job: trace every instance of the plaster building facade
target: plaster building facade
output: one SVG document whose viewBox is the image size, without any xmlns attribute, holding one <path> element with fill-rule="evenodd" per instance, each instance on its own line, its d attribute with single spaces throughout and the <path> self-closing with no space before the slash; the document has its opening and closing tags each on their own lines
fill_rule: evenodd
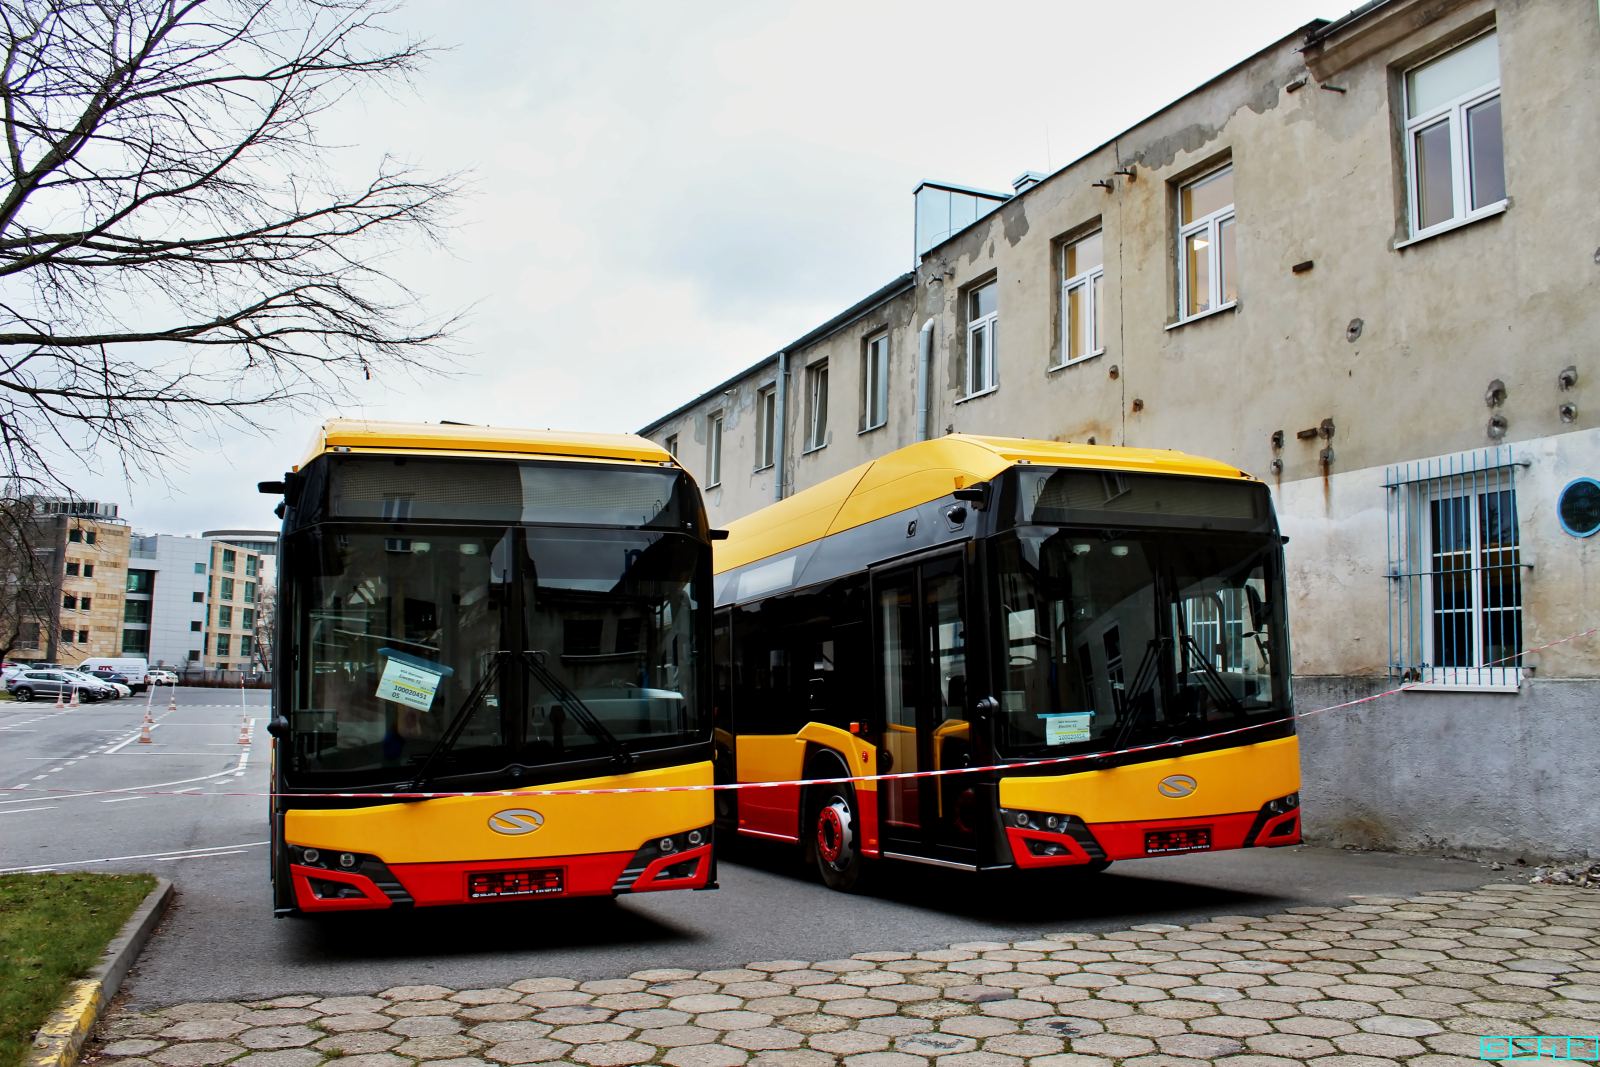
<svg viewBox="0 0 1600 1067">
<path fill-rule="evenodd" d="M 1181 450 L 1231 462 L 1270 485 L 1285 534 L 1299 713 L 1406 684 L 1414 690 L 1301 723 L 1307 838 L 1327 843 L 1535 858 L 1599 854 L 1600 644 L 1579 635 L 1600 617 L 1600 537 L 1600 416 L 1600 203 L 1592 177 L 1600 167 L 1600 19 L 1591 0 L 1377 0 L 1334 22 L 1312 22 L 1051 175 L 1024 174 L 1009 197 L 939 185 L 918 188 L 916 268 L 828 323 L 640 431 L 670 448 L 702 482 L 713 524 L 724 523 L 925 436 L 963 432 Z M 963 194 L 976 206 L 970 224 L 940 224 Z"/>
</svg>

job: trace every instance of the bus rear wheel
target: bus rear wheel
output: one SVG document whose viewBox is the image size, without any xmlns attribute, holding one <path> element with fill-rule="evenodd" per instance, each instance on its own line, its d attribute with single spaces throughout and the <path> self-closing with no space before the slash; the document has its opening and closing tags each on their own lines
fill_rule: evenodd
<svg viewBox="0 0 1600 1067">
<path fill-rule="evenodd" d="M 814 848 L 820 873 L 827 887 L 839 891 L 850 891 L 860 877 L 862 861 L 858 840 L 859 826 L 853 790 L 844 787 L 823 792 L 814 823 Z"/>
</svg>

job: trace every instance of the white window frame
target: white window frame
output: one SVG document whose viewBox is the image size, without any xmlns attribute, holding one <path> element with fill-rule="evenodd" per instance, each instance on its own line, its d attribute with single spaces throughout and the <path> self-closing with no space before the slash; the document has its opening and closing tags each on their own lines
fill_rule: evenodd
<svg viewBox="0 0 1600 1067">
<path fill-rule="evenodd" d="M 804 452 L 813 452 L 828 445 L 829 360 L 825 358 L 806 366 L 807 434 L 807 446 Z"/>
<path fill-rule="evenodd" d="M 776 453 L 776 383 L 758 388 L 756 410 L 756 443 L 757 461 L 754 470 L 759 472 L 774 466 Z"/>
<path fill-rule="evenodd" d="M 664 447 L 666 451 L 675 458 L 678 456 L 678 446 L 679 440 L 677 434 L 673 434 L 666 437 L 664 443 Z"/>
<path fill-rule="evenodd" d="M 997 364 L 997 346 L 998 298 L 994 311 L 974 320 L 969 318 L 966 331 L 965 392 L 956 402 L 960 403 L 995 391 L 998 387 Z M 983 289 L 996 285 L 996 299 L 998 295 L 997 281 L 991 280 L 967 289 L 963 296 L 970 312 L 971 300 Z M 975 335 L 984 332 L 983 355 L 981 361 L 976 355 Z"/>
<path fill-rule="evenodd" d="M 708 463 L 708 478 L 707 489 L 721 484 L 722 453 L 724 420 L 724 412 L 718 411 L 708 416 L 707 437 Z"/>
<path fill-rule="evenodd" d="M 1501 96 L 1501 79 L 1497 76 L 1494 80 L 1406 121 L 1404 131 L 1407 174 L 1408 226 L 1413 242 L 1478 219 L 1503 212 L 1508 204 L 1508 197 L 1471 209 L 1470 164 L 1466 119 L 1467 111 Z M 1441 122 L 1449 122 L 1452 175 L 1452 216 L 1425 229 L 1420 220 L 1421 198 L 1418 186 L 1416 134 Z M 1491 31 L 1438 53 L 1408 68 L 1402 77 L 1403 115 L 1409 115 L 1409 74 L 1432 62 L 1470 46 L 1496 30 Z M 1502 106 L 1502 146 L 1504 138 L 1504 111 Z M 1500 163 L 1504 167 L 1504 150 Z"/>
<path fill-rule="evenodd" d="M 1221 259 L 1221 227 L 1235 219 L 1235 204 L 1231 203 L 1189 223 L 1182 223 L 1182 191 L 1232 169 L 1234 165 L 1229 162 L 1181 184 L 1177 208 L 1180 224 L 1177 240 L 1179 286 L 1178 301 L 1178 323 L 1192 321 L 1236 306 L 1237 299 L 1225 303 L 1221 301 L 1224 283 Z M 1208 307 L 1192 314 L 1188 314 L 1190 282 L 1186 249 L 1189 237 L 1207 230 L 1208 248 Z"/>
<path fill-rule="evenodd" d="M 1059 252 L 1062 281 L 1060 296 L 1060 329 L 1058 361 L 1051 369 L 1060 369 L 1103 355 L 1106 350 L 1100 330 L 1099 294 L 1104 278 L 1104 255 L 1099 265 L 1070 277 L 1066 275 L 1069 249 L 1090 238 L 1101 235 L 1103 244 L 1103 231 L 1097 230 L 1061 244 Z M 1070 318 L 1068 312 L 1070 294 L 1077 289 L 1083 289 L 1086 297 L 1085 306 L 1089 321 L 1089 336 L 1098 342 L 1092 350 L 1074 358 L 1068 358 Z"/>
<path fill-rule="evenodd" d="M 861 433 L 867 433 L 887 425 L 888 394 L 889 334 L 886 330 L 869 336 L 863 343 L 863 412 Z"/>
</svg>

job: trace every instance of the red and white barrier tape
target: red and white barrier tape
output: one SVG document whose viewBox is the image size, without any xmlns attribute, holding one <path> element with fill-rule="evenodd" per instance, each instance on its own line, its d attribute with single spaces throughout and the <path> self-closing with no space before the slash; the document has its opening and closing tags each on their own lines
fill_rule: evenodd
<svg viewBox="0 0 1600 1067">
<path fill-rule="evenodd" d="M 364 799 L 436 799 L 482 797 L 523 797 L 723 791 L 900 780 L 1001 771 L 1062 764 L 1151 751 L 1213 740 L 1366 703 L 1428 685 L 1449 684 L 1448 682 L 1413 682 L 1369 696 L 1299 714 L 1289 719 L 1272 720 L 1194 737 L 1177 738 L 1151 744 L 994 765 L 869 775 L 778 781 L 663 786 L 580 789 L 419 792 L 335 792 L 319 793 L 227 792 L 54 789 L 23 786 L 0 787 L 0 792 L 138 795 L 230 796 L 307 798 L 320 797 Z M 1483 667 L 1463 668 L 1456 674 L 1482 670 L 1529 653 L 1565 644 L 1600 632 L 1600 626 L 1489 663 Z"/>
</svg>

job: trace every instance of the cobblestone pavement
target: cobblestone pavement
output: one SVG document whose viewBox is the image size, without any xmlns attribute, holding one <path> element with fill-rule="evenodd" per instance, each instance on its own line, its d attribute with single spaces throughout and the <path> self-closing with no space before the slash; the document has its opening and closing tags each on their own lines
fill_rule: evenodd
<svg viewBox="0 0 1600 1067">
<path fill-rule="evenodd" d="M 290 996 L 257 1003 L 189 1003 L 154 1012 L 113 1014 L 85 1059 L 102 1067 L 315 1067 L 338 1056 L 338 1067 L 487 1067 L 559 1062 L 605 1067 L 652 1063 L 681 1067 L 1019 1067 L 1089 1067 L 1115 1061 L 1142 1067 L 1202 1067 L 1204 1061 L 1236 1067 L 1388 1067 L 1464 1067 L 1480 1058 L 1479 1035 L 1592 1035 L 1600 1030 L 1600 890 L 1497 884 L 1477 891 L 1362 899 L 1343 909 L 1303 907 L 1264 917 L 1222 915 L 1188 927 L 1150 923 L 1108 934 L 1059 933 L 1017 943 L 976 942 L 916 953 L 870 952 L 847 959 L 762 961 L 720 971 L 643 970 L 621 979 L 584 982 L 538 976 L 500 988 L 455 990 L 429 985 L 396 987 L 368 996 Z"/>
</svg>

